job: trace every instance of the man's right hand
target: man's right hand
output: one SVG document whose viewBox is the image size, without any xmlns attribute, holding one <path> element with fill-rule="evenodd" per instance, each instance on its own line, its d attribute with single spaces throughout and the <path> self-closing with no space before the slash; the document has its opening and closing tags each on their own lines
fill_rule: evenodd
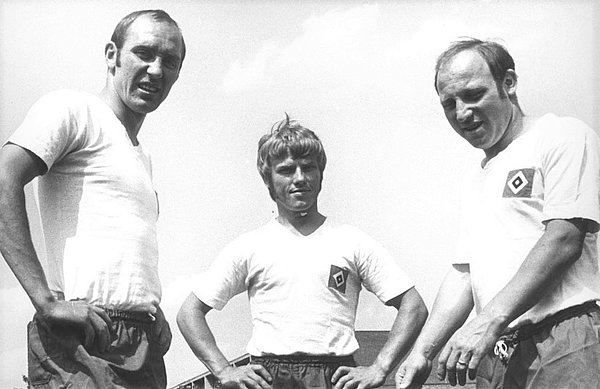
<svg viewBox="0 0 600 389">
<path fill-rule="evenodd" d="M 432 369 L 432 361 L 418 353 L 411 353 L 401 365 L 398 370 L 395 377 L 396 385 L 396 389 L 420 389 L 427 379 Z"/>
<path fill-rule="evenodd" d="M 85 337 L 84 342 L 84 347 L 90 351 L 95 341 L 98 351 L 103 352 L 108 350 L 112 341 L 112 335 L 113 329 L 111 320 L 105 311 L 101 308 L 80 300 L 69 301 L 57 300 L 53 302 L 41 313 L 44 320 L 50 324 L 71 325 L 82 329 Z"/>
<path fill-rule="evenodd" d="M 272 378 L 268 371 L 261 365 L 255 364 L 248 364 L 250 365 L 238 366 L 228 366 L 218 373 L 217 378 L 220 380 L 222 389 L 267 389 L 271 388 Z"/>
</svg>

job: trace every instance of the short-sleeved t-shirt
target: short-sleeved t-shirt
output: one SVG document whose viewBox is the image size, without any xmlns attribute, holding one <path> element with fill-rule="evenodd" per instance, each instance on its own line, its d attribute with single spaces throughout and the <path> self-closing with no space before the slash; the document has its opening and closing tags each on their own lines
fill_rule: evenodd
<svg viewBox="0 0 600 389">
<path fill-rule="evenodd" d="M 268 354 L 287 355 L 299 353 L 314 355 L 350 355 L 359 348 L 353 332 L 359 293 L 363 286 L 376 295 L 381 301 L 386 302 L 403 293 L 414 285 L 385 249 L 357 228 L 327 220 L 312 234 L 305 236 L 289 229 L 274 219 L 264 226 L 241 236 L 228 245 L 196 284 L 194 292 L 199 299 L 210 306 L 221 310 L 234 295 L 247 291 L 252 315 L 253 333 L 246 351 L 256 356 Z"/>
<path fill-rule="evenodd" d="M 538 322 L 547 316 L 567 307 L 600 298 L 600 273 L 598 269 L 597 236 L 600 208 L 600 144 L 597 135 L 581 121 L 571 118 L 562 118 L 549 114 L 536 120 L 530 129 L 516 139 L 504 150 L 470 175 L 463 189 L 463 202 L 460 235 L 455 263 L 469 263 L 476 310 L 481 310 L 511 279 L 544 232 L 546 222 L 553 219 L 582 218 L 588 220 L 589 229 L 584 244 L 582 255 L 564 274 L 556 287 L 546 292 L 535 306 L 512 323 L 510 327 L 516 327 L 519 323 Z"/>
<path fill-rule="evenodd" d="M 46 272 L 50 288 L 65 295 L 66 299 L 84 299 L 94 304 L 120 309 L 154 312 L 160 300 L 161 290 L 158 274 L 158 251 L 156 233 L 156 223 L 158 216 L 158 200 L 152 181 L 150 155 L 140 146 L 133 146 L 124 127 L 109 107 L 95 95 L 62 89 L 46 95 L 33 105 L 23 122 L 8 141 L 32 152 L 46 164 L 48 171 L 38 179 L 37 192 L 42 226 L 48 261 Z"/>
</svg>

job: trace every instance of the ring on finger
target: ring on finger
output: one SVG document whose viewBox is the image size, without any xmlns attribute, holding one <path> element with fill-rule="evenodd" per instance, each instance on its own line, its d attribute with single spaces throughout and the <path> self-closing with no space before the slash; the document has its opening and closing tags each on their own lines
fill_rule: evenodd
<svg viewBox="0 0 600 389">
<path fill-rule="evenodd" d="M 458 361 L 457 364 L 457 365 L 462 366 L 466 366 L 469 364 L 462 361 Z"/>
</svg>

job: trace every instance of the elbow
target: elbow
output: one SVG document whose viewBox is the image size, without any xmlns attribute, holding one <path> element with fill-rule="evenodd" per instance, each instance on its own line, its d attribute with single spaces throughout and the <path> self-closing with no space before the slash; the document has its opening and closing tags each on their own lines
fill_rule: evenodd
<svg viewBox="0 0 600 389">
<path fill-rule="evenodd" d="M 423 327 L 428 317 L 429 313 L 429 312 L 423 300 L 421 299 L 416 309 L 417 313 L 416 311 L 415 323 L 419 328 Z"/>
<path fill-rule="evenodd" d="M 409 317 L 414 325 L 415 328 L 422 328 L 426 321 L 429 313 L 427 308 L 419 292 L 414 288 L 412 288 L 402 296 L 401 303 L 397 307 L 401 316 Z"/>
<path fill-rule="evenodd" d="M 181 332 L 185 335 L 187 332 L 187 330 L 190 326 L 191 318 L 198 313 L 196 308 L 197 304 L 197 298 L 191 293 L 182 304 L 177 314 L 176 318 L 176 322 Z"/>
</svg>

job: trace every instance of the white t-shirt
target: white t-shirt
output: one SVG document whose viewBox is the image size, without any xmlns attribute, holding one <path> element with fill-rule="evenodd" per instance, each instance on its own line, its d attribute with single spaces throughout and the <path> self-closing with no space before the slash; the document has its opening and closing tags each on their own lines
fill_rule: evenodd
<svg viewBox="0 0 600 389">
<path fill-rule="evenodd" d="M 596 243 L 600 211 L 600 143 L 596 134 L 581 121 L 571 118 L 561 118 L 548 113 L 532 124 L 532 128 L 513 141 L 508 147 L 473 173 L 465 185 L 463 192 L 463 203 L 460 235 L 455 263 L 469 263 L 476 310 L 480 311 L 511 279 L 544 232 L 544 223 L 552 219 L 584 218 L 592 221 L 586 237 L 582 255 L 563 275 L 558 286 L 546 292 L 535 306 L 511 323 L 510 328 L 525 322 L 538 322 L 547 316 L 567 307 L 600 298 L 600 276 Z"/>
<path fill-rule="evenodd" d="M 158 255 L 156 232 L 156 223 L 158 216 L 158 199 L 152 183 L 150 158 L 141 146 L 133 147 L 124 127 L 109 107 L 95 95 L 64 90 L 48 94 L 33 105 L 22 124 L 7 141 L 31 151 L 43 160 L 49 171 L 38 179 L 38 200 L 48 260 L 47 276 L 51 290 L 64 293 L 66 299 L 85 299 L 91 303 L 118 309 L 155 312 L 161 296 L 157 265 Z"/>
<path fill-rule="evenodd" d="M 342 356 L 351 354 L 359 348 L 354 335 L 354 326 L 359 293 L 361 285 L 376 295 L 381 301 L 386 302 L 410 289 L 414 284 L 399 267 L 387 251 L 361 231 L 348 225 L 336 224 L 327 219 L 323 225 L 310 235 L 304 236 L 288 229 L 274 219 L 264 226 L 241 236 L 225 247 L 208 271 L 204 273 L 194 289 L 195 295 L 206 304 L 220 310 L 234 296 L 244 291 L 248 291 L 254 332 L 246 349 L 250 354 L 258 356 L 266 354 L 288 355 L 298 353 Z"/>
</svg>

